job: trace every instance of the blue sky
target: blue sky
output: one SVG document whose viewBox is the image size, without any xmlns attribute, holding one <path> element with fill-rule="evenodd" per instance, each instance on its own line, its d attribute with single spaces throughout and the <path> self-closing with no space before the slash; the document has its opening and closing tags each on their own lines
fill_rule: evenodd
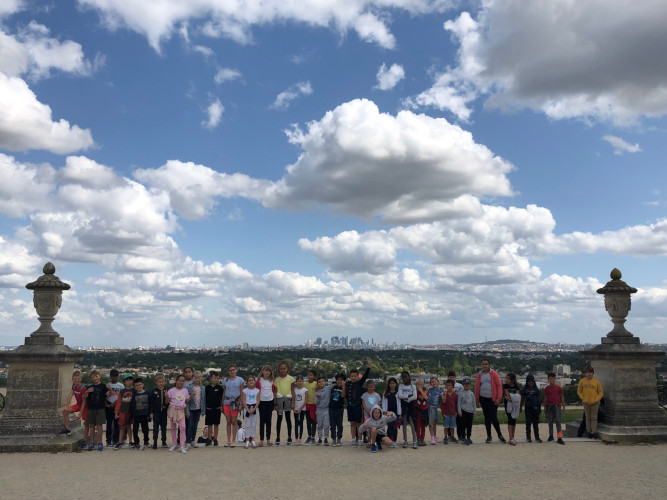
<svg viewBox="0 0 667 500">
<path fill-rule="evenodd" d="M 38 325 L 26 284 L 38 276 L 45 261 L 54 261 L 59 277 L 72 284 L 54 325 L 70 345 L 164 345 L 299 344 L 310 338 L 349 335 L 390 342 L 449 343 L 501 338 L 594 343 L 611 328 L 598 289 L 616 266 L 630 285 L 638 287 L 627 327 L 647 342 L 663 342 L 667 306 L 667 177 L 664 173 L 667 100 L 667 38 L 661 21 L 667 17 L 664 1 L 645 1 L 640 8 L 618 0 L 574 3 L 568 1 L 340 0 L 226 2 L 165 0 L 141 3 L 118 0 L 4 1 L 0 9 L 0 198 L 0 345 L 16 345 Z"/>
</svg>

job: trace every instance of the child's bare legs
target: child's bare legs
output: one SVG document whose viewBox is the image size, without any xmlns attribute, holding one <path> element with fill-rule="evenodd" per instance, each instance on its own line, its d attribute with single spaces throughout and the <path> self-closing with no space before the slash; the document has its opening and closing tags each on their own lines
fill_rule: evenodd
<svg viewBox="0 0 667 500">
<path fill-rule="evenodd" d="M 352 437 L 355 441 L 359 440 L 361 436 L 360 435 L 358 430 L 360 425 L 358 422 L 350 422 L 351 435 Z"/>
<path fill-rule="evenodd" d="M 370 442 L 371 444 L 375 444 L 376 443 L 377 435 L 377 428 L 374 427 L 370 429 Z"/>
<path fill-rule="evenodd" d="M 429 431 L 431 438 L 436 437 L 437 432 L 436 427 L 437 429 L 437 425 L 435 424 L 431 425 L 429 425 Z"/>
<path fill-rule="evenodd" d="M 229 446 L 233 446 L 236 439 L 236 434 L 238 429 L 237 420 L 237 415 L 232 414 L 228 415 L 225 415 L 226 421 L 227 437 L 227 441 Z"/>
<path fill-rule="evenodd" d="M 91 434 L 95 432 L 96 430 L 97 436 L 97 443 L 102 443 L 103 430 L 103 426 L 101 424 L 97 424 L 94 429 L 91 433 Z"/>
<path fill-rule="evenodd" d="M 69 418 L 70 410 L 69 406 L 68 406 L 64 408 L 62 412 L 64 420 L 64 427 L 69 430 L 70 430 L 70 420 Z"/>
<path fill-rule="evenodd" d="M 512 440 L 514 439 L 516 426 L 514 425 L 508 425 L 508 429 L 510 440 Z"/>
</svg>

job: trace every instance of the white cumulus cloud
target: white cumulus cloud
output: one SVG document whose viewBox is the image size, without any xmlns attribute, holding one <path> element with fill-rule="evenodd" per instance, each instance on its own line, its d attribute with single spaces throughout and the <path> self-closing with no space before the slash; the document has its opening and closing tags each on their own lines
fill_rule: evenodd
<svg viewBox="0 0 667 500">
<path fill-rule="evenodd" d="M 642 150 L 639 143 L 631 144 L 619 137 L 611 135 L 606 135 L 601 138 L 610 144 L 613 148 L 615 155 L 619 156 L 625 153 L 632 153 L 641 152 Z"/>
<path fill-rule="evenodd" d="M 224 110 L 223 106 L 217 97 L 207 108 L 206 112 L 207 116 L 206 120 L 202 121 L 202 126 L 205 128 L 210 130 L 216 127 L 221 121 Z"/>
<path fill-rule="evenodd" d="M 376 88 L 383 90 L 392 90 L 405 76 L 405 72 L 403 67 L 397 64 L 393 64 L 391 67 L 387 68 L 386 64 L 383 63 L 379 69 L 376 76 L 377 80 Z"/>
<path fill-rule="evenodd" d="M 216 84 L 221 84 L 228 81 L 232 81 L 241 78 L 242 76 L 241 72 L 235 69 L 227 68 L 221 68 L 215 73 L 214 80 Z"/>
<path fill-rule="evenodd" d="M 310 82 L 306 81 L 307 82 L 300 82 L 291 86 L 286 90 L 278 94 L 275 100 L 270 107 L 279 110 L 286 110 L 294 100 L 303 95 L 310 95 L 313 91 Z"/>
</svg>

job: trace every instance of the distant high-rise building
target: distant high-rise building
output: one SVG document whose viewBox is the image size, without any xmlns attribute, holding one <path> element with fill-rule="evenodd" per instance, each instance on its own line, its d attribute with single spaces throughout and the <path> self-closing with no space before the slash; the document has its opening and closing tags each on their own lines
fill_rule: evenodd
<svg viewBox="0 0 667 500">
<path fill-rule="evenodd" d="M 243 345 L 243 349 L 244 351 L 248 351 L 249 349 L 249 344 L 248 342 L 244 342 Z"/>
<path fill-rule="evenodd" d="M 308 339 L 306 344 L 308 348 L 311 348 L 312 346 L 312 341 L 309 339 Z"/>
<path fill-rule="evenodd" d="M 340 345 L 340 338 L 337 336 L 332 336 L 330 341 L 332 346 L 335 346 Z"/>
<path fill-rule="evenodd" d="M 341 342 L 344 347 L 348 347 L 349 343 L 349 336 L 343 336 L 345 337 L 341 337 Z"/>
<path fill-rule="evenodd" d="M 317 337 L 315 341 L 315 345 L 322 345 L 322 339 L 321 337 Z"/>
<path fill-rule="evenodd" d="M 568 375 L 571 373 L 571 369 L 570 365 L 563 364 L 553 365 L 553 371 L 556 375 L 561 376 Z"/>
</svg>

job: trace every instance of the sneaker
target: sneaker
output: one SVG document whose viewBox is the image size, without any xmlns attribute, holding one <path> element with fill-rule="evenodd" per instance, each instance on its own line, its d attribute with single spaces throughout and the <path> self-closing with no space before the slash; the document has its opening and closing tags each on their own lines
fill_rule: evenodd
<svg viewBox="0 0 667 500">
<path fill-rule="evenodd" d="M 110 441 L 106 441 L 106 447 L 110 447 L 112 446 L 112 442 Z"/>
<path fill-rule="evenodd" d="M 565 444 L 562 438 L 558 438 L 557 443 L 561 445 L 565 445 Z"/>
<path fill-rule="evenodd" d="M 104 451 L 104 445 L 101 443 L 99 443 L 97 448 L 99 452 L 100 451 Z"/>
<path fill-rule="evenodd" d="M 551 435 L 550 435 L 547 441 L 550 442 L 554 441 L 554 437 Z"/>
<path fill-rule="evenodd" d="M 279 446 L 280 444 L 280 438 L 278 438 L 280 437 L 276 438 L 275 443 L 276 446 Z"/>
<path fill-rule="evenodd" d="M 257 443 L 254 441 L 251 442 L 251 446 L 254 450 L 254 448 L 257 448 Z"/>
<path fill-rule="evenodd" d="M 219 446 L 219 444 L 217 440 L 218 439 L 213 439 L 213 446 L 217 446 L 215 447 Z"/>
<path fill-rule="evenodd" d="M 509 444 L 513 446 L 517 445 L 517 444 L 516 440 L 512 438 L 512 439 L 509 440 Z"/>
<path fill-rule="evenodd" d="M 183 447 L 180 447 L 180 452 L 184 454 L 187 453 L 187 448 L 185 446 L 181 446 Z"/>
<path fill-rule="evenodd" d="M 396 442 L 392 442 L 391 447 L 392 448 L 397 448 L 397 444 Z"/>
<path fill-rule="evenodd" d="M 469 445 L 473 444 L 473 441 L 469 438 L 468 437 L 467 441 Z"/>
<path fill-rule="evenodd" d="M 378 442 L 377 445 L 377 449 L 378 451 L 382 451 L 382 446 L 381 442 Z"/>
<path fill-rule="evenodd" d="M 526 438 L 526 442 L 528 443 L 532 443 L 532 440 L 530 436 L 529 436 L 527 437 Z"/>
<path fill-rule="evenodd" d="M 543 441 L 538 437 L 536 437 L 535 440 L 537 443 L 542 443 Z"/>
<path fill-rule="evenodd" d="M 430 444 L 433 445 L 437 444 L 436 443 L 435 436 L 432 436 L 430 440 Z"/>
<path fill-rule="evenodd" d="M 145 449 L 145 445 L 139 445 L 137 449 L 140 451 L 143 451 Z"/>
<path fill-rule="evenodd" d="M 454 443 L 452 444 L 457 444 L 458 442 L 457 438 L 453 436 L 452 436 L 448 438 L 449 442 Z"/>
<path fill-rule="evenodd" d="M 418 448 L 418 444 L 417 441 L 413 441 L 412 449 L 413 447 L 413 449 L 417 449 Z"/>
<path fill-rule="evenodd" d="M 166 442 L 162 442 L 162 448 L 167 448 L 169 447 Z"/>
<path fill-rule="evenodd" d="M 507 442 L 505 438 L 501 435 L 497 438 L 499 439 L 501 443 L 505 444 Z"/>
<path fill-rule="evenodd" d="M 205 443 L 205 446 L 210 446 L 212 445 L 212 441 L 211 439 L 207 439 Z"/>
<path fill-rule="evenodd" d="M 187 450 L 191 449 L 191 445 L 190 443 L 186 443 L 185 446 L 186 450 Z"/>
<path fill-rule="evenodd" d="M 446 436 L 444 439 L 443 437 L 442 444 L 446 444 L 444 445 L 448 444 L 448 439 Z"/>
<path fill-rule="evenodd" d="M 288 445 L 288 446 L 292 444 L 292 438 L 290 437 L 289 436 L 286 444 Z"/>
<path fill-rule="evenodd" d="M 468 446 L 470 444 L 468 439 L 466 439 L 462 441 L 462 444 L 466 446 Z"/>
<path fill-rule="evenodd" d="M 95 447 L 94 443 L 90 443 L 88 447 L 89 452 L 90 451 L 95 449 Z"/>
<path fill-rule="evenodd" d="M 315 444 L 320 445 L 322 444 L 322 439 L 320 439 L 322 438 L 318 439 L 317 443 Z"/>
<path fill-rule="evenodd" d="M 377 448 L 375 444 L 374 443 L 371 447 L 371 451 L 372 453 L 376 453 L 377 452 Z"/>
<path fill-rule="evenodd" d="M 83 440 L 80 445 L 81 449 L 86 449 L 87 445 L 86 441 L 84 440 Z"/>
<path fill-rule="evenodd" d="M 247 449 L 249 448 L 250 444 L 249 440 L 248 442 L 247 440 L 244 445 L 244 448 Z"/>
<path fill-rule="evenodd" d="M 158 448 L 157 443 L 154 443 L 152 447 L 152 449 L 156 450 Z"/>
<path fill-rule="evenodd" d="M 486 441 L 484 442 L 488 444 L 492 442 L 492 438 L 491 437 L 487 437 Z"/>
<path fill-rule="evenodd" d="M 402 446 L 404 449 L 408 447 L 408 442 L 406 441 L 404 441 Z"/>
<path fill-rule="evenodd" d="M 329 446 L 328 438 L 327 440 L 325 437 L 324 442 L 324 446 Z"/>
<path fill-rule="evenodd" d="M 193 441 L 191 444 L 192 449 L 193 448 L 197 448 L 201 446 L 200 445 Z"/>
<path fill-rule="evenodd" d="M 67 436 L 71 435 L 71 431 L 65 427 L 56 434 L 59 436 Z"/>
<path fill-rule="evenodd" d="M 599 436 L 597 432 L 596 432 L 591 435 L 591 439 L 599 439 Z"/>
<path fill-rule="evenodd" d="M 171 445 L 173 446 L 170 446 L 168 451 L 171 452 L 176 451 L 174 450 L 178 447 L 175 445 Z"/>
<path fill-rule="evenodd" d="M 337 445 L 338 447 L 342 446 L 342 443 L 340 438 L 338 439 L 337 440 Z"/>
</svg>

